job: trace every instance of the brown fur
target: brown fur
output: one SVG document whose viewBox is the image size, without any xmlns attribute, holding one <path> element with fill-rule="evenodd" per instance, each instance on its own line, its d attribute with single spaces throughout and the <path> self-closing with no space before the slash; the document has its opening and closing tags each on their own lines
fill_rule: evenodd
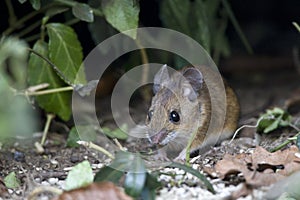
<svg viewBox="0 0 300 200">
<path fill-rule="evenodd" d="M 187 67 L 180 71 L 180 74 L 173 74 L 167 81 L 161 80 L 161 86 L 153 98 L 149 111 L 153 110 L 153 114 L 151 118 L 146 120 L 146 124 L 150 128 L 153 141 L 160 145 L 158 141 L 162 142 L 169 133 L 176 132 L 176 138 L 171 138 L 170 141 L 166 140 L 168 144 L 167 153 L 172 152 L 177 155 L 187 146 L 190 139 L 195 133 L 195 136 L 191 144 L 191 151 L 207 148 L 208 146 L 213 145 L 223 139 L 230 137 L 236 128 L 239 115 L 239 105 L 235 94 L 225 81 L 225 85 L 224 83 L 226 94 L 226 113 L 224 127 L 215 132 L 209 133 L 211 135 L 207 135 L 208 127 L 212 116 L 211 109 L 211 99 L 207 85 L 204 81 L 201 85 L 201 87 L 197 92 L 197 101 L 192 101 L 183 94 L 183 88 L 187 88 L 191 85 L 186 85 L 186 80 L 184 80 L 180 77 L 191 67 Z M 178 112 L 180 117 L 179 123 L 172 123 L 169 119 L 169 113 L 174 110 Z M 225 112 L 225 111 L 217 107 L 216 111 L 218 116 Z M 191 78 L 190 83 L 196 80 L 192 79 Z M 195 85 L 200 86 L 197 82 Z"/>
</svg>

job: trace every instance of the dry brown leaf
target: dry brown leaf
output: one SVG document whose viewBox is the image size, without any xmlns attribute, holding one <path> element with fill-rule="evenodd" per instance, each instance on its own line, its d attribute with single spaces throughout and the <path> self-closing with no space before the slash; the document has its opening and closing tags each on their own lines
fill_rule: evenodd
<svg viewBox="0 0 300 200">
<path fill-rule="evenodd" d="M 300 159 L 295 156 L 295 153 L 298 152 L 298 148 L 296 146 L 292 146 L 285 150 L 271 153 L 261 147 L 257 147 L 252 154 L 245 154 L 245 153 L 234 155 L 225 154 L 223 159 L 218 162 L 215 166 L 215 171 L 222 179 L 231 174 L 242 173 L 245 179 L 247 184 L 256 187 L 269 185 L 282 179 L 290 174 L 295 171 L 300 170 Z"/>
<path fill-rule="evenodd" d="M 106 199 L 113 200 L 133 200 L 132 198 L 127 195 L 112 183 L 108 182 L 103 182 L 99 183 L 93 183 L 85 187 L 65 192 L 58 197 L 52 200 L 96 200 L 94 199 L 101 200 L 108 200 Z"/>
</svg>

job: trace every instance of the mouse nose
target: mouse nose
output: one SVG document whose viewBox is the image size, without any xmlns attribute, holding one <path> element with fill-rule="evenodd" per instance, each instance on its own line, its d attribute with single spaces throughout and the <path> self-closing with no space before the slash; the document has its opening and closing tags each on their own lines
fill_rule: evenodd
<svg viewBox="0 0 300 200">
<path fill-rule="evenodd" d="M 165 130 L 167 129 L 163 129 L 153 135 L 152 136 L 151 135 L 149 139 L 152 144 L 159 144 L 165 139 L 168 134 L 169 133 Z"/>
</svg>

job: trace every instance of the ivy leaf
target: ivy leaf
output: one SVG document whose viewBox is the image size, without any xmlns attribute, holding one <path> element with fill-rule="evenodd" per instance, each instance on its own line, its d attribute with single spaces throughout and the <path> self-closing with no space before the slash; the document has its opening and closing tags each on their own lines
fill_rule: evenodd
<svg viewBox="0 0 300 200">
<path fill-rule="evenodd" d="M 116 185 L 124 174 L 124 172 L 117 170 L 108 166 L 106 166 L 102 168 L 96 174 L 94 179 L 94 183 L 95 182 L 109 181 L 115 183 Z"/>
<path fill-rule="evenodd" d="M 102 3 L 102 7 L 104 15 L 107 21 L 115 28 L 119 31 L 122 32 L 130 29 L 134 29 L 138 27 L 139 12 L 140 10 L 138 2 L 134 0 L 103 0 Z M 125 33 L 126 34 L 130 37 L 134 39 L 136 38 L 136 31 L 133 32 Z"/>
<path fill-rule="evenodd" d="M 36 55 L 31 53 L 28 66 L 28 81 L 30 85 L 35 85 L 43 83 L 48 83 L 49 85 L 48 89 L 55 88 L 59 88 L 67 85 L 64 82 L 56 73 L 48 63 Z M 42 108 L 47 112 L 51 112 L 56 114 L 62 119 L 66 121 L 70 118 L 71 114 L 71 92 L 60 92 L 58 93 L 54 93 L 40 96 L 36 96 L 36 100 L 41 108 Z M 42 41 L 37 41 L 34 45 L 33 50 L 41 54 L 46 58 L 48 58 L 48 44 Z"/>
<path fill-rule="evenodd" d="M 93 22 L 94 20 L 93 10 L 91 8 L 88 4 L 80 3 L 76 3 L 72 8 L 72 12 L 75 17 L 83 21 L 89 22 Z"/>
<path fill-rule="evenodd" d="M 5 186 L 8 188 L 11 188 L 12 189 L 20 187 L 20 181 L 21 180 L 17 179 L 15 172 L 12 172 L 8 174 L 4 179 Z"/>
<path fill-rule="evenodd" d="M 59 23 L 51 23 L 46 25 L 49 38 L 49 55 L 50 59 L 58 68 L 62 73 L 66 79 L 75 84 L 85 84 L 86 82 L 83 67 L 81 67 L 83 57 L 82 48 L 76 34 L 73 29 L 69 26 Z M 76 82 L 74 81 L 76 77 Z"/>
<path fill-rule="evenodd" d="M 73 167 L 71 171 L 68 174 L 65 185 L 64 189 L 66 190 L 70 190 L 85 186 L 93 182 L 93 174 L 92 169 L 88 161 L 86 161 L 86 160 L 82 162 Z"/>
</svg>

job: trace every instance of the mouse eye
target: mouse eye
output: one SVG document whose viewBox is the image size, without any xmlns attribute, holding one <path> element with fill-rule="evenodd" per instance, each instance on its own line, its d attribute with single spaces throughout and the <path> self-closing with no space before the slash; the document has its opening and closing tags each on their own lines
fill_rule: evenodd
<svg viewBox="0 0 300 200">
<path fill-rule="evenodd" d="M 169 116 L 169 120 L 173 123 L 178 123 L 180 121 L 180 117 L 178 113 L 179 112 L 173 111 L 171 111 Z"/>
<path fill-rule="evenodd" d="M 150 121 L 153 115 L 153 110 L 150 110 L 147 115 L 149 121 Z"/>
</svg>

